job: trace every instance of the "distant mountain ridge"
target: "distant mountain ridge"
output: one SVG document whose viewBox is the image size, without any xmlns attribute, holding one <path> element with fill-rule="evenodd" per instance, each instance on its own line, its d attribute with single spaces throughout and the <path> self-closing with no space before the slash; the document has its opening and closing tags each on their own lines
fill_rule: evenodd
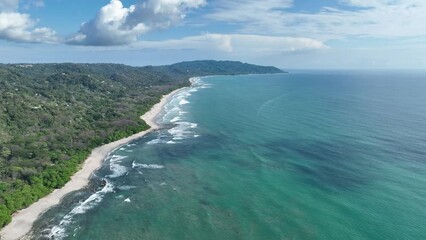
<svg viewBox="0 0 426 240">
<path fill-rule="evenodd" d="M 81 162 L 85 160 L 92 149 L 103 144 L 123 138 L 148 128 L 145 122 L 138 117 L 150 109 L 164 95 L 175 89 L 189 85 L 188 78 L 196 76 L 221 75 L 282 73 L 281 69 L 230 61 L 205 61 L 183 62 L 165 66 L 132 67 L 120 64 L 77 64 L 73 63 L 47 64 L 0 64 L 0 226 L 6 225 L 10 220 L 10 216 L 13 212 L 26 207 L 49 193 L 54 189 L 62 187 L 78 169 Z"/>
<path fill-rule="evenodd" d="M 228 75 L 251 74 L 283 73 L 283 71 L 275 67 L 271 66 L 262 66 L 245 63 L 234 61 L 224 61 L 205 60 L 197 61 L 182 62 L 166 66 L 157 67 L 170 73 L 188 74 L 192 74 L 197 76 L 216 75 Z"/>
</svg>

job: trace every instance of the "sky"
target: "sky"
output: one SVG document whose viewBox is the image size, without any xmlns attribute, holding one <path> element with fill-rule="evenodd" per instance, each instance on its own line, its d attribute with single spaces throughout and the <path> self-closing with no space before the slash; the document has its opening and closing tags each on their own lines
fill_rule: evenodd
<svg viewBox="0 0 426 240">
<path fill-rule="evenodd" d="M 0 0 L 0 63 L 44 63 L 61 62 L 106 63 L 122 63 L 136 66 L 169 64 L 182 61 L 207 59 L 224 60 L 235 60 L 257 64 L 276 66 L 285 69 L 426 69 L 426 0 L 120 0 Z"/>
</svg>

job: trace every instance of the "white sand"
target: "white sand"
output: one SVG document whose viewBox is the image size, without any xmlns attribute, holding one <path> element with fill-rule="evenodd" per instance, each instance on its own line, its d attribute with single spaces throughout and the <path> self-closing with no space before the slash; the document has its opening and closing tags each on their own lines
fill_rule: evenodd
<svg viewBox="0 0 426 240">
<path fill-rule="evenodd" d="M 140 138 L 150 132 L 159 128 L 159 126 L 154 122 L 155 118 L 161 111 L 172 95 L 181 89 L 178 89 L 162 97 L 161 101 L 155 105 L 141 117 L 151 128 L 148 130 L 140 132 L 131 136 L 102 146 L 94 149 L 89 157 L 85 161 L 79 171 L 72 176 L 70 181 L 62 188 L 54 190 L 53 192 L 34 203 L 27 208 L 19 211 L 13 215 L 11 222 L 0 231 L 0 238 L 6 240 L 15 240 L 24 237 L 31 229 L 33 224 L 41 214 L 51 207 L 58 204 L 63 197 L 67 194 L 85 187 L 88 183 L 91 176 L 94 171 L 101 167 L 104 160 L 110 152 L 122 145 L 126 144 L 131 141 Z"/>
</svg>

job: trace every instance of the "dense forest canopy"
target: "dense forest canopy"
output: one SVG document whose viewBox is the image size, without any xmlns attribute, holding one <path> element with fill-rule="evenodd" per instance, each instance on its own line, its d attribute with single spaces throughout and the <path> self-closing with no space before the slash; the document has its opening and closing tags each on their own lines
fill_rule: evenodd
<svg viewBox="0 0 426 240">
<path fill-rule="evenodd" d="M 63 186 L 78 169 L 79 165 L 88 155 L 93 148 L 147 129 L 147 124 L 139 117 L 160 100 L 161 96 L 181 87 L 189 85 L 188 78 L 195 76 L 264 73 L 280 73 L 279 69 L 272 67 L 265 67 L 230 61 L 193 61 L 164 66 L 133 67 L 124 65 L 114 64 L 0 64 L 0 227 L 9 222 L 11 213 L 28 206 L 54 189 Z"/>
</svg>

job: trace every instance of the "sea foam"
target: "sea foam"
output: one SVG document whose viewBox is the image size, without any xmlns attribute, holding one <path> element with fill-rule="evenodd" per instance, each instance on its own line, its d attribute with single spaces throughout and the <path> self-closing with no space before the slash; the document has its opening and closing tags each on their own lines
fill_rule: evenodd
<svg viewBox="0 0 426 240">
<path fill-rule="evenodd" d="M 163 143 L 170 144 L 175 144 L 180 142 L 185 139 L 199 137 L 199 134 L 196 133 L 194 129 L 196 129 L 198 125 L 195 123 L 188 121 L 187 117 L 186 117 L 188 113 L 187 109 L 187 105 L 191 103 L 188 99 L 192 96 L 192 93 L 197 91 L 202 88 L 211 87 L 211 85 L 203 82 L 202 79 L 203 78 L 195 77 L 190 79 L 191 86 L 182 90 L 173 96 L 171 100 L 164 106 L 164 114 L 162 118 L 163 123 L 169 124 L 173 124 L 174 126 L 166 131 L 170 134 L 169 139 L 165 138 L 157 138 L 146 143 L 150 145 L 153 144 Z"/>
<path fill-rule="evenodd" d="M 166 166 L 155 164 L 145 164 L 137 163 L 133 162 L 132 164 L 132 168 L 136 168 L 151 169 L 162 169 Z"/>
<path fill-rule="evenodd" d="M 74 216 L 85 213 L 89 210 L 93 208 L 102 201 L 102 200 L 107 193 L 113 192 L 114 188 L 112 184 L 106 180 L 106 185 L 100 190 L 91 195 L 85 200 L 81 202 L 76 206 L 67 214 L 63 217 L 59 224 L 60 225 L 53 226 L 49 232 L 48 237 L 50 239 L 62 239 L 67 237 L 66 231 L 66 227 L 71 224 Z"/>
<path fill-rule="evenodd" d="M 179 102 L 179 105 L 183 105 L 191 103 L 188 101 L 189 100 L 183 99 Z"/>
<path fill-rule="evenodd" d="M 138 188 L 135 186 L 120 186 L 116 188 L 123 191 L 126 191 L 131 189 Z"/>
<path fill-rule="evenodd" d="M 193 133 L 193 129 L 197 129 L 197 124 L 191 122 L 185 121 L 182 117 L 188 113 L 185 109 L 190 102 L 187 98 L 191 97 L 192 94 L 204 88 L 210 88 L 212 85 L 204 83 L 201 78 L 195 77 L 190 79 L 191 87 L 175 95 L 164 107 L 165 114 L 163 116 L 163 122 L 167 122 L 175 124 L 175 126 L 167 131 L 171 136 L 173 140 L 165 139 L 165 136 L 160 136 L 156 139 L 147 142 L 147 144 L 156 144 L 160 143 L 175 144 L 177 140 L 182 140 L 186 138 L 199 137 L 198 134 Z M 64 216 L 58 225 L 51 228 L 48 236 L 49 238 L 60 239 L 67 237 L 66 228 L 68 225 L 72 223 L 74 216 L 85 213 L 100 203 L 106 194 L 114 191 L 113 184 L 107 181 L 107 184 L 99 191 L 91 195 L 85 200 L 73 208 L 69 213 Z M 116 178 L 125 175 L 128 171 L 127 167 L 120 165 L 123 159 L 127 158 L 126 156 L 112 155 L 109 160 L 111 174 L 107 175 L 108 178 Z M 149 169 L 156 170 L 165 168 L 165 165 L 153 164 L 145 164 L 132 162 L 132 169 Z M 136 187 L 134 186 L 122 186 L 117 189 L 124 190 L 128 190 Z M 133 150 L 129 150 L 122 146 L 118 149 L 130 152 Z M 130 143 L 125 146 L 128 147 L 132 147 L 137 145 L 133 143 Z M 123 202 L 131 202 L 130 198 L 126 198 Z M 166 183 L 164 182 L 159 185 L 166 185 Z M 139 170 L 136 170 L 141 174 L 143 173 Z"/>
<path fill-rule="evenodd" d="M 124 175 L 128 172 L 127 167 L 123 166 L 119 164 L 123 159 L 127 158 L 127 156 L 113 155 L 110 159 L 110 171 L 113 172 L 105 177 L 112 178 L 116 178 Z"/>
</svg>

